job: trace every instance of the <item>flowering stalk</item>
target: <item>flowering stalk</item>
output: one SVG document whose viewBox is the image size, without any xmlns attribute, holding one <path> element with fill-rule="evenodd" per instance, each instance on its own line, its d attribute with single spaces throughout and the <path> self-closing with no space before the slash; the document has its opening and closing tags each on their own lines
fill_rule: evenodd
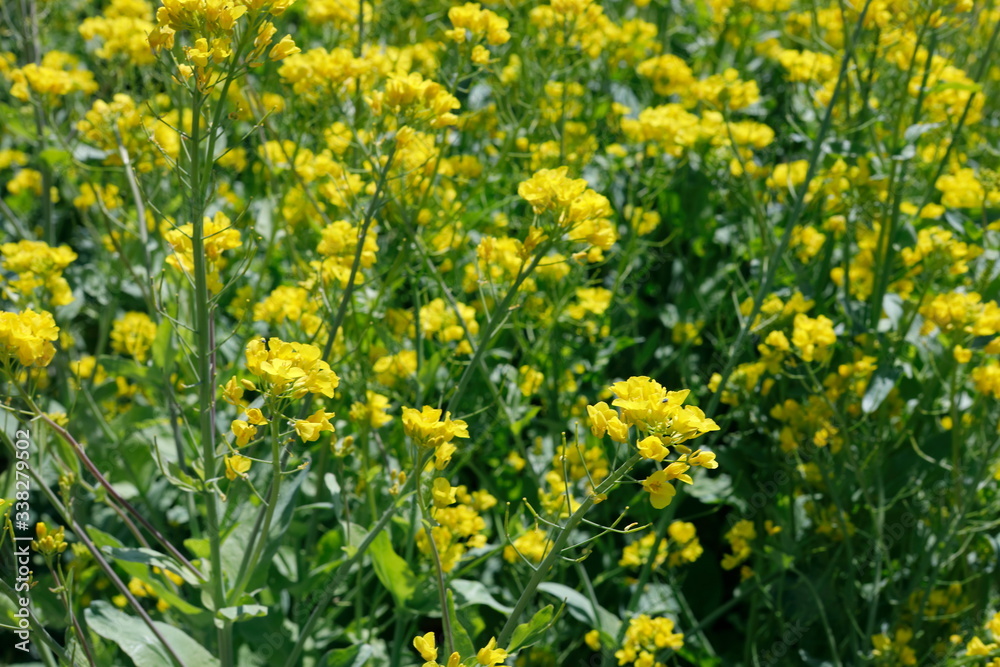
<svg viewBox="0 0 1000 667">
<path fill-rule="evenodd" d="M 204 98 L 197 89 L 193 94 L 190 177 L 192 185 L 191 199 L 192 251 L 194 286 L 195 328 L 197 339 L 195 350 L 199 385 L 199 418 L 202 449 L 202 464 L 204 473 L 203 494 L 206 510 L 206 530 L 209 541 L 211 566 L 210 579 L 210 591 L 216 612 L 225 605 L 224 574 L 222 570 L 221 541 L 216 494 L 212 484 L 216 474 L 215 427 L 214 423 L 215 401 L 214 324 L 212 320 L 204 239 L 204 200 L 201 158 L 201 112 Z M 231 624 L 225 621 L 219 629 L 220 658 L 224 667 L 232 664 L 232 647 Z"/>
<path fill-rule="evenodd" d="M 617 485 L 642 458 L 642 454 L 636 453 L 617 468 L 585 499 L 567 521 L 545 557 L 536 568 L 517 601 L 497 640 L 497 646 L 507 646 L 520 618 L 530 602 L 539 584 L 544 581 L 548 572 L 565 547 L 571 533 L 581 521 L 596 501 L 596 498 L 605 494 Z"/>
<path fill-rule="evenodd" d="M 277 418 L 271 418 L 269 426 L 271 445 L 272 467 L 272 478 L 266 503 L 254 526 L 254 530 L 250 538 L 251 542 L 247 546 L 239 577 L 229 594 L 229 599 L 234 602 L 243 592 L 257 566 L 268 537 L 276 505 L 279 497 L 282 475 L 282 461 L 280 441 L 279 423 Z M 270 414 L 279 414 L 271 407 Z"/>
<path fill-rule="evenodd" d="M 510 307 L 522 283 L 528 278 L 544 257 L 546 252 L 553 246 L 551 241 L 540 247 L 531 262 L 525 269 L 520 272 L 503 299 L 487 322 L 475 350 L 473 357 L 465 368 L 453 394 L 448 404 L 447 412 L 454 413 L 457 408 L 462 397 L 466 386 L 493 338 Z"/>
</svg>

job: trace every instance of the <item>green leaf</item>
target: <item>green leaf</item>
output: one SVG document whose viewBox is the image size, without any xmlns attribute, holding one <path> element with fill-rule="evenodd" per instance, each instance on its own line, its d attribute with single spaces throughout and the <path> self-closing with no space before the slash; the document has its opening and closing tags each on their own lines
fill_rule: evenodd
<svg viewBox="0 0 1000 667">
<path fill-rule="evenodd" d="M 474 655 L 476 651 L 475 647 L 469 635 L 464 626 L 460 621 L 456 612 L 454 596 L 452 590 L 447 590 L 447 613 L 451 622 L 452 634 L 454 642 L 454 649 L 462 655 Z"/>
<path fill-rule="evenodd" d="M 388 534 L 383 530 L 372 542 L 369 549 L 376 575 L 388 591 L 392 594 L 397 606 L 402 606 L 411 599 L 416 589 L 416 578 L 409 564 L 394 551 Z"/>
<path fill-rule="evenodd" d="M 588 598 L 573 589 L 561 584 L 553 582 L 543 582 L 538 587 L 539 591 L 549 594 L 566 603 L 569 613 L 578 620 L 613 637 L 617 636 L 621 621 L 612 613 L 599 605 L 595 606 Z"/>
<path fill-rule="evenodd" d="M 163 570 L 167 570 L 181 577 L 188 583 L 194 586 L 200 585 L 199 579 L 187 568 L 182 566 L 173 559 L 164 554 L 148 548 L 118 548 L 109 546 L 101 549 L 113 558 L 121 562 L 138 563 L 158 567 Z"/>
<path fill-rule="evenodd" d="M 72 165 L 72 154 L 67 151 L 54 148 L 48 148 L 40 152 L 41 159 L 52 167 Z"/>
<path fill-rule="evenodd" d="M 513 611 L 512 607 L 504 605 L 498 601 L 494 597 L 482 582 L 460 579 L 450 581 L 450 587 L 454 590 L 458 600 L 458 607 L 462 608 L 471 605 L 485 605 L 503 614 L 509 615 Z"/>
<path fill-rule="evenodd" d="M 685 486 L 686 492 L 706 504 L 715 504 L 726 502 L 733 495 L 732 478 L 727 474 L 722 473 L 710 475 L 703 475 L 699 476 L 696 484 Z"/>
<path fill-rule="evenodd" d="M 322 665 L 325 667 L 361 667 L 367 663 L 373 656 L 373 652 L 371 648 L 367 643 L 346 648 L 336 649 L 327 654 Z"/>
<path fill-rule="evenodd" d="M 93 602 L 85 611 L 85 616 L 88 627 L 98 635 L 118 645 L 134 662 L 137 667 L 173 667 L 174 665 L 167 650 L 144 622 L 117 609 L 105 601 L 98 600 Z M 181 630 L 167 624 L 154 621 L 153 625 L 169 644 L 175 654 L 182 658 L 186 667 L 218 667 L 219 661 L 197 642 Z"/>
<path fill-rule="evenodd" d="M 886 369 L 878 369 L 874 375 L 862 400 L 861 406 L 864 413 L 869 414 L 873 413 L 882 403 L 892 390 L 900 373 L 900 369 L 893 367 Z"/>
<path fill-rule="evenodd" d="M 114 537 L 92 526 L 87 526 L 86 530 L 91 539 L 97 547 L 109 554 L 128 575 L 146 582 L 153 590 L 157 597 L 163 600 L 181 613 L 191 615 L 202 614 L 204 610 L 189 603 L 164 585 L 163 585 L 158 577 L 152 575 L 148 565 L 143 563 L 129 560 L 121 560 L 114 556 L 115 550 L 128 551 L 137 551 L 124 549 L 122 543 Z"/>
<path fill-rule="evenodd" d="M 267 615 L 268 611 L 266 606 L 254 604 L 242 605 L 222 608 L 216 613 L 216 617 L 223 620 L 228 620 L 235 623 L 253 618 L 263 617 Z"/>
<path fill-rule="evenodd" d="M 538 641 L 551 624 L 555 614 L 554 607 L 550 604 L 537 611 L 529 622 L 517 626 L 513 632 L 510 645 L 506 650 L 512 653 L 522 648 L 527 647 Z"/>
</svg>

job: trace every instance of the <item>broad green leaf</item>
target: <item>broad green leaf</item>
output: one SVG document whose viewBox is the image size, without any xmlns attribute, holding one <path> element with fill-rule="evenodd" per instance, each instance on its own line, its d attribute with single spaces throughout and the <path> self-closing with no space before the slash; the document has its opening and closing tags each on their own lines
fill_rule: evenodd
<svg viewBox="0 0 1000 667">
<path fill-rule="evenodd" d="M 510 644 L 507 650 L 512 653 L 522 648 L 530 646 L 541 638 L 552 622 L 555 614 L 553 606 L 551 604 L 544 607 L 534 614 L 531 620 L 526 623 L 518 625 L 515 629 L 512 635 Z"/>
<path fill-rule="evenodd" d="M 52 167 L 66 166 L 72 164 L 72 154 L 65 150 L 53 148 L 48 148 L 40 152 L 41 159 Z"/>
<path fill-rule="evenodd" d="M 408 563 L 394 551 L 388 534 L 383 530 L 372 542 L 369 549 L 376 575 L 381 582 L 392 595 L 397 605 L 402 607 L 413 595 L 416 588 L 416 578 Z"/>
<path fill-rule="evenodd" d="M 114 537 L 92 526 L 87 526 L 87 532 L 94 544 L 112 557 L 126 574 L 146 582 L 153 590 L 157 597 L 182 613 L 192 615 L 203 613 L 204 610 L 189 603 L 164 585 L 159 578 L 151 573 L 149 566 L 143 563 L 127 560 L 118 560 L 113 554 L 114 550 L 123 550 L 124 548 L 121 542 Z"/>
<path fill-rule="evenodd" d="M 126 614 L 104 601 L 99 600 L 93 602 L 85 611 L 85 616 L 88 627 L 98 635 L 118 645 L 134 662 L 137 667 L 175 667 L 168 651 L 145 623 L 139 618 Z M 185 667 L 218 667 L 219 661 L 197 642 L 181 630 L 167 624 L 154 621 L 153 623 L 157 630 L 170 645 L 175 654 L 183 659 Z"/>
</svg>

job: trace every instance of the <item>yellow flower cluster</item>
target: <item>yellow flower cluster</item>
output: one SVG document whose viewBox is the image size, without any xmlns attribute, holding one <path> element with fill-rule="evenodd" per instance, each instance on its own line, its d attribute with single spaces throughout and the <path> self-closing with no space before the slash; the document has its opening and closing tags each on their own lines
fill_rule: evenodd
<svg viewBox="0 0 1000 667">
<path fill-rule="evenodd" d="M 165 96 L 155 96 L 149 100 L 154 112 L 145 115 L 140 109 L 144 107 L 124 93 L 116 93 L 110 102 L 103 100 L 95 100 L 92 106 L 76 124 L 76 128 L 85 140 L 96 147 L 107 152 L 104 165 L 120 165 L 119 139 L 140 173 L 147 173 L 167 164 L 168 159 L 176 159 L 180 152 L 180 127 L 190 128 L 190 112 L 180 113 L 174 109 L 169 109 L 169 98 Z"/>
<path fill-rule="evenodd" d="M 449 9 L 448 16 L 454 28 L 445 32 L 449 40 L 460 43 L 465 42 L 475 42 L 485 39 L 490 45 L 495 46 L 507 43 L 511 37 L 507 29 L 509 25 L 508 20 L 487 9 L 483 9 L 479 3 L 467 3 L 460 6 L 454 6 Z"/>
<path fill-rule="evenodd" d="M 693 523 L 681 521 L 673 521 L 667 528 L 667 537 L 661 540 L 654 555 L 652 550 L 657 536 L 651 532 L 626 546 L 619 561 L 619 566 L 636 569 L 640 567 L 652 557 L 652 568 L 657 569 L 665 563 L 670 567 L 676 567 L 682 564 L 696 561 L 702 555 L 703 550 Z"/>
<path fill-rule="evenodd" d="M 95 52 L 97 56 L 103 59 L 109 59 L 120 56 L 132 65 L 143 66 L 155 62 L 155 57 L 146 37 L 154 30 L 152 7 L 143 0 L 112 0 L 100 17 L 90 17 L 83 20 L 78 29 L 81 36 L 86 40 L 100 40 L 100 45 Z"/>
<path fill-rule="evenodd" d="M 609 200 L 591 189 L 584 179 L 572 179 L 567 176 L 568 168 L 564 166 L 556 169 L 543 169 L 538 171 L 529 179 L 520 183 L 517 194 L 529 204 L 536 215 L 551 213 L 552 226 L 543 225 L 542 230 L 561 235 L 566 234 L 569 241 L 587 244 L 589 248 L 575 256 L 594 262 L 603 259 L 603 251 L 609 250 L 617 239 L 617 232 L 610 218 L 612 211 Z"/>
<path fill-rule="evenodd" d="M 386 83 L 384 91 L 378 90 L 371 93 L 367 100 L 374 115 L 381 116 L 387 111 L 395 115 L 401 124 L 410 124 L 418 126 L 425 124 L 432 128 L 439 129 L 456 123 L 458 118 L 452 111 L 461 108 L 458 99 L 444 89 L 440 84 L 430 80 L 425 80 L 418 71 L 405 75 L 392 75 Z"/>
<path fill-rule="evenodd" d="M 485 546 L 488 540 L 485 534 L 486 522 L 480 514 L 496 505 L 496 499 L 485 490 L 470 493 L 465 486 L 451 487 L 445 478 L 439 477 L 435 480 L 432 492 L 434 503 L 432 514 L 438 525 L 432 527 L 429 532 L 441 561 L 441 568 L 446 572 L 452 571 L 469 550 Z M 416 536 L 417 548 L 426 556 L 431 556 L 433 552 L 426 529 L 421 529 Z"/>
<path fill-rule="evenodd" d="M 344 287 L 348 285 L 360 234 L 360 229 L 346 221 L 340 220 L 332 223 L 321 230 L 321 240 L 316 251 L 324 258 L 320 261 L 314 261 L 310 263 L 323 285 L 334 283 Z M 378 249 L 377 234 L 373 228 L 369 228 L 365 236 L 361 254 L 359 268 L 371 268 L 375 263 Z M 359 285 L 364 280 L 360 270 L 355 278 Z"/>
<path fill-rule="evenodd" d="M 220 211 L 212 218 L 205 217 L 203 226 L 204 234 L 203 240 L 208 278 L 208 287 L 211 292 L 218 292 L 222 287 L 219 273 L 226 265 L 226 260 L 223 256 L 223 252 L 240 247 L 240 232 L 231 226 L 231 220 Z M 169 243 L 174 253 L 167 258 L 166 262 L 176 269 L 189 274 L 194 270 L 194 261 L 192 241 L 193 225 L 189 223 L 168 231 L 164 235 L 165 240 Z"/>
<path fill-rule="evenodd" d="M 631 619 L 625 634 L 622 646 L 615 654 L 619 665 L 633 664 L 639 667 L 666 667 L 666 663 L 656 660 L 657 656 L 667 650 L 678 651 L 684 646 L 684 634 L 675 632 L 675 624 L 672 619 L 665 617 L 652 618 L 644 613 Z"/>
<path fill-rule="evenodd" d="M 744 519 L 736 522 L 724 536 L 725 540 L 730 544 L 731 553 L 724 556 L 721 565 L 725 570 L 731 570 L 737 567 L 747 560 L 752 554 L 751 542 L 756 539 L 757 535 L 755 527 L 752 521 Z"/>
<path fill-rule="evenodd" d="M 913 631 L 908 627 L 902 626 L 897 629 L 892 637 L 883 633 L 873 636 L 872 641 L 873 647 L 872 656 L 893 665 L 914 665 L 918 664 L 915 651 L 909 644 L 913 637 Z"/>
<path fill-rule="evenodd" d="M 449 656 L 447 663 L 442 665 L 437 662 L 438 650 L 435 637 L 433 632 L 429 632 L 424 635 L 415 637 L 412 644 L 424 661 L 423 667 L 458 667 L 462 662 L 461 654 L 454 652 Z M 478 651 L 475 656 L 469 656 L 475 658 L 475 664 L 484 667 L 495 667 L 504 663 L 508 656 L 507 650 L 496 648 L 496 638 L 491 638 L 487 645 Z"/>
<path fill-rule="evenodd" d="M 545 484 L 539 489 L 539 500 L 543 510 L 548 514 L 564 519 L 576 511 L 582 501 L 575 493 L 581 486 L 585 495 L 592 495 L 596 486 L 607 477 L 610 471 L 608 461 L 602 447 L 598 445 L 585 448 L 577 443 L 570 445 L 561 445 L 556 447 L 550 466 L 544 477 Z"/>
<path fill-rule="evenodd" d="M 357 401 L 351 404 L 349 415 L 352 421 L 369 428 L 376 429 L 390 422 L 393 418 L 387 414 L 390 405 L 388 397 L 367 389 L 365 401 Z"/>
<path fill-rule="evenodd" d="M 115 352 L 131 356 L 140 364 L 145 363 L 157 331 L 156 325 L 147 314 L 140 312 L 129 312 L 114 321 L 110 337 L 112 348 Z"/>
<path fill-rule="evenodd" d="M 31 541 L 31 545 L 32 549 L 40 553 L 47 558 L 56 555 L 63 553 L 69 545 L 65 540 L 65 529 L 61 525 L 55 532 L 50 532 L 44 522 L 40 522 L 36 524 L 36 539 Z"/>
<path fill-rule="evenodd" d="M 422 335 L 428 339 L 434 339 L 441 343 L 460 341 L 455 349 L 457 354 L 470 354 L 472 350 L 471 345 L 466 336 L 466 328 L 473 337 L 479 334 L 479 325 L 476 319 L 476 312 L 474 308 L 460 302 L 456 303 L 458 314 L 443 298 L 435 298 L 420 308 L 419 315 Z M 458 317 L 461 316 L 461 324 Z"/>
<path fill-rule="evenodd" d="M 798 313 L 793 320 L 793 331 L 791 341 L 802 359 L 807 362 L 818 361 L 825 361 L 832 353 L 831 347 L 835 344 L 837 339 L 832 320 L 821 315 L 813 319 L 803 313 Z"/>
<path fill-rule="evenodd" d="M 62 273 L 78 256 L 69 246 L 52 247 L 42 241 L 22 240 L 15 243 L 5 243 L 0 246 L 0 253 L 3 269 L 17 274 L 18 278 L 10 282 L 5 289 L 12 291 L 12 295 L 25 300 L 32 300 L 32 295 L 35 289 L 42 288 L 47 292 L 51 306 L 60 306 L 72 303 L 74 299 L 72 292 Z"/>
<path fill-rule="evenodd" d="M 628 443 L 630 426 L 636 429 L 637 449 L 643 458 L 663 464 L 674 448 L 677 459 L 666 461 L 666 466 L 656 471 L 642 482 L 643 488 L 650 493 L 651 504 L 658 510 L 668 506 L 676 492 L 671 482 L 677 479 L 689 484 L 694 481 L 686 472 L 693 467 L 718 468 L 714 453 L 700 450 L 693 451 L 683 443 L 712 431 L 719 430 L 719 426 L 696 406 L 683 406 L 690 390 L 669 392 L 656 381 L 643 375 L 613 384 L 609 390 L 616 396 L 610 407 L 603 401 L 587 407 L 592 432 L 598 439 L 609 433 L 615 442 Z"/>
<path fill-rule="evenodd" d="M 320 304 L 306 288 L 294 286 L 278 286 L 266 297 L 253 305 L 253 320 L 279 326 L 288 323 L 296 323 L 304 334 L 311 336 L 316 335 L 322 326 L 322 318 L 317 314 Z"/>
<path fill-rule="evenodd" d="M 18 313 L 0 312 L 0 358 L 5 364 L 15 360 L 23 366 L 45 367 L 50 363 L 55 353 L 53 342 L 59 339 L 59 330 L 52 315 L 48 311 L 35 312 L 29 308 Z"/>
<path fill-rule="evenodd" d="M 402 420 L 404 431 L 420 449 L 435 449 L 436 466 L 438 470 L 443 470 L 449 461 L 456 448 L 451 442 L 456 438 L 469 438 L 466 421 L 458 420 L 452 420 L 449 413 L 445 413 L 442 420 L 442 410 L 424 406 L 422 410 L 406 407 L 402 407 Z"/>
<path fill-rule="evenodd" d="M 941 332 L 947 334 L 955 332 L 969 334 L 973 336 L 992 336 L 1000 332 L 1000 306 L 994 301 L 983 302 L 981 295 L 975 292 L 950 292 L 935 295 L 929 302 L 920 307 L 919 311 L 924 320 L 921 332 L 924 336 L 930 333 L 936 328 Z"/>
<path fill-rule="evenodd" d="M 356 58 L 351 50 L 346 48 L 336 48 L 329 50 L 322 48 L 315 48 L 303 53 L 293 55 L 284 60 L 278 72 L 283 81 L 291 86 L 293 91 L 307 101 L 315 103 L 328 96 L 337 96 L 344 88 L 351 89 L 360 77 L 372 71 L 372 64 L 364 58 Z M 357 20 L 356 14 L 352 20 Z"/>
<path fill-rule="evenodd" d="M 302 343 L 288 342 L 273 337 L 265 341 L 256 337 L 247 343 L 245 351 L 248 370 L 259 379 L 259 384 L 251 390 L 258 390 L 273 397 L 301 398 L 307 394 L 320 394 L 332 399 L 340 379 L 321 358 L 322 351 L 316 346 Z"/>
<path fill-rule="evenodd" d="M 547 554 L 552 544 L 545 530 L 535 527 L 516 538 L 504 548 L 503 557 L 508 563 L 517 563 L 522 556 L 532 563 L 538 564 Z"/>
<path fill-rule="evenodd" d="M 12 83 L 10 92 L 13 97 L 27 103 L 33 96 L 44 96 L 49 98 L 49 104 L 60 98 L 75 92 L 81 92 L 88 95 L 96 92 L 99 89 L 92 72 L 79 68 L 79 60 L 72 55 L 59 51 L 50 51 L 43 56 L 40 64 L 30 63 L 19 69 L 15 69 L 8 75 Z"/>
</svg>

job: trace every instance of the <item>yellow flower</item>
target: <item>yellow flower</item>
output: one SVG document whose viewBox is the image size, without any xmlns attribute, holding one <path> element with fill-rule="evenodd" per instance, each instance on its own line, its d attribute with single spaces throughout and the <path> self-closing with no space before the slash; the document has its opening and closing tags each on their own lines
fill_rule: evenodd
<svg viewBox="0 0 1000 667">
<path fill-rule="evenodd" d="M 55 353 L 55 348 L 51 342 L 58 340 L 59 330 L 51 314 L 47 311 L 35 312 L 29 308 L 18 313 L 0 312 L 0 355 L 17 360 L 21 365 L 43 367 L 49 365 Z"/>
<path fill-rule="evenodd" d="M 227 478 L 232 481 L 239 477 L 245 477 L 247 472 L 251 469 L 252 460 L 239 454 L 228 456 L 224 458 L 225 466 L 225 474 Z"/>
<path fill-rule="evenodd" d="M 518 386 L 523 396 L 529 397 L 536 394 L 544 379 L 544 375 L 540 372 L 526 365 L 520 367 L 519 372 L 519 377 Z"/>
<path fill-rule="evenodd" d="M 451 486 L 447 479 L 443 477 L 436 477 L 433 483 L 432 492 L 433 505 L 438 508 L 443 508 L 456 503 L 457 488 Z"/>
<path fill-rule="evenodd" d="M 512 544 L 505 547 L 503 554 L 505 560 L 513 564 L 520 560 L 518 552 L 528 560 L 538 564 L 546 555 L 551 544 L 545 531 L 535 528 L 514 540 Z"/>
<path fill-rule="evenodd" d="M 477 656 L 478 664 L 488 667 L 494 667 L 504 662 L 508 655 L 506 650 L 496 648 L 496 639 L 495 637 L 490 640 L 486 646 L 478 651 Z"/>
<path fill-rule="evenodd" d="M 332 432 L 335 430 L 329 419 L 336 415 L 332 412 L 326 412 L 322 409 L 319 410 L 304 420 L 296 420 L 294 423 L 294 428 L 299 437 L 305 442 L 309 442 L 316 441 L 323 432 Z"/>
<path fill-rule="evenodd" d="M 669 482 L 670 478 L 666 470 L 658 470 L 643 481 L 642 485 L 645 490 L 650 493 L 650 502 L 655 509 L 662 509 L 668 506 L 672 500 L 676 492 L 674 488 Z"/>
<path fill-rule="evenodd" d="M 390 407 L 389 400 L 386 396 L 370 390 L 366 390 L 366 402 L 356 402 L 351 405 L 349 416 L 354 421 L 376 429 L 392 421 L 392 417 L 386 414 Z"/>
<path fill-rule="evenodd" d="M 112 349 L 118 353 L 130 355 L 140 364 L 144 363 L 154 340 L 156 336 L 157 326 L 147 314 L 140 312 L 128 312 L 113 323 L 111 335 Z"/>
<path fill-rule="evenodd" d="M 434 632 L 429 632 L 424 635 L 415 637 L 413 641 L 413 645 L 420 655 L 422 659 L 428 662 L 436 661 L 438 653 Z"/>
<path fill-rule="evenodd" d="M 231 424 L 231 430 L 236 438 L 236 446 L 241 447 L 245 446 L 256 437 L 257 430 L 256 426 L 251 425 L 242 420 L 234 420 Z"/>
<path fill-rule="evenodd" d="M 969 642 L 966 647 L 966 656 L 989 656 L 990 653 L 997 648 L 997 644 L 993 643 L 989 644 L 985 644 L 978 636 L 974 636 Z"/>
<path fill-rule="evenodd" d="M 446 413 L 441 421 L 442 411 L 425 405 L 421 411 L 404 406 L 402 418 L 405 433 L 420 447 L 427 448 L 436 448 L 443 444 L 450 443 L 453 438 L 469 438 L 467 424 L 463 420 L 450 420 L 450 413 Z"/>
<path fill-rule="evenodd" d="M 638 449 L 644 458 L 658 462 L 662 461 L 669 452 L 668 448 L 663 446 L 662 442 L 658 436 L 650 435 L 645 438 L 637 444 Z"/>
<path fill-rule="evenodd" d="M 301 50 L 295 43 L 291 35 L 286 35 L 273 47 L 269 53 L 269 59 L 273 61 L 278 61 L 290 56 L 301 52 Z"/>
</svg>

